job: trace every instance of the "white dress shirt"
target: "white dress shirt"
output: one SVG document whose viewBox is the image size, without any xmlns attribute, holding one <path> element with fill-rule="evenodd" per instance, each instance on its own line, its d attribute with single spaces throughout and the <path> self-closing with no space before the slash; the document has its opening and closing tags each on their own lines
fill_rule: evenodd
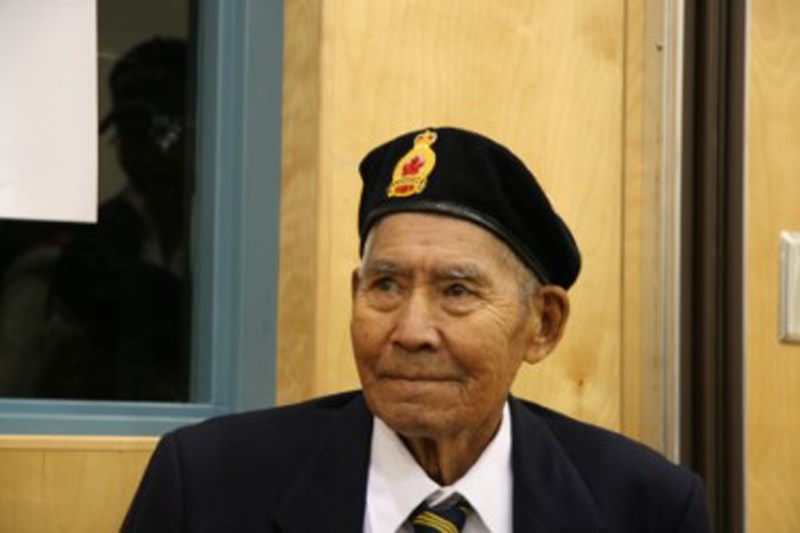
<svg viewBox="0 0 800 533">
<path fill-rule="evenodd" d="M 468 502 L 474 511 L 469 514 L 463 532 L 468 533 L 510 533 L 512 529 L 512 498 L 513 482 L 511 462 L 511 425 L 509 408 L 507 402 L 503 410 L 500 428 L 477 461 L 465 474 L 452 485 L 442 486 L 430 479 L 395 433 L 378 418 L 374 418 L 364 524 L 364 533 L 401 533 L 414 532 L 407 520 L 412 511 L 424 500 L 433 505 L 442 502 L 455 493 L 461 494 Z"/>
</svg>

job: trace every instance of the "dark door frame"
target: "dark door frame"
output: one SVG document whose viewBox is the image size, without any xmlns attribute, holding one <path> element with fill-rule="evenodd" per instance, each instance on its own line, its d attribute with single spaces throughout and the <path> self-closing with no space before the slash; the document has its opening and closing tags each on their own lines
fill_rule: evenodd
<svg viewBox="0 0 800 533">
<path fill-rule="evenodd" d="M 681 397 L 681 460 L 700 473 L 704 479 L 716 531 L 739 532 L 744 530 L 743 383 L 744 338 L 743 333 L 744 171 L 746 0 L 699 0 L 685 3 L 685 28 L 684 101 L 682 135 L 682 183 L 684 194 L 682 206 L 681 317 L 681 381 L 684 385 Z"/>
</svg>

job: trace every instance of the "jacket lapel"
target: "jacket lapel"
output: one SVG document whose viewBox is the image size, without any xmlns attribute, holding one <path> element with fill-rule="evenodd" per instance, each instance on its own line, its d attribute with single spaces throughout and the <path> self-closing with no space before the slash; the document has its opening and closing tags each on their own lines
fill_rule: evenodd
<svg viewBox="0 0 800 533">
<path fill-rule="evenodd" d="M 515 531 L 558 532 L 579 532 L 583 533 L 606 531 L 601 513 L 571 460 L 550 429 L 540 418 L 517 399 L 510 398 L 512 424 L 512 458 L 514 481 L 513 521 Z"/>
<path fill-rule="evenodd" d="M 295 480 L 287 489 L 274 518 L 279 531 L 304 532 L 329 531 L 359 531 L 363 529 L 372 427 L 372 417 L 362 396 L 358 395 L 336 415 L 320 437 L 318 446 L 300 470 Z M 547 425 L 518 399 L 510 398 L 512 424 L 512 459 L 514 480 L 513 513 L 514 531 L 561 532 L 589 533 L 607 531 L 599 509 L 571 460 Z"/>
<path fill-rule="evenodd" d="M 325 429 L 313 454 L 299 471 L 295 480 L 288 488 L 274 517 L 279 531 L 303 532 L 334 531 L 361 531 L 363 527 L 372 427 L 372 416 L 367 408 L 362 396 L 358 395 L 331 419 L 329 426 Z"/>
</svg>

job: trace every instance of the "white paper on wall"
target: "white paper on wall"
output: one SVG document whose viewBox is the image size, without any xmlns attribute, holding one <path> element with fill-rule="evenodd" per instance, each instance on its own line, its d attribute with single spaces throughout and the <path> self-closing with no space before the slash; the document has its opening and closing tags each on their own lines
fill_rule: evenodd
<svg viewBox="0 0 800 533">
<path fill-rule="evenodd" d="M 97 211 L 97 142 L 98 136 L 96 38 L 96 0 L 0 0 L 0 218 L 75 221 L 95 221 Z"/>
</svg>

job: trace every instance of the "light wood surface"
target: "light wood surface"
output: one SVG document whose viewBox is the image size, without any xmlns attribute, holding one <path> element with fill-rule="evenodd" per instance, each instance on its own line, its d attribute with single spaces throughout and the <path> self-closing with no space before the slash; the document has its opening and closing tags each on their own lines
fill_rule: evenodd
<svg viewBox="0 0 800 533">
<path fill-rule="evenodd" d="M 278 401 L 284 403 L 358 386 L 349 340 L 350 273 L 357 264 L 356 211 L 359 191 L 358 162 L 368 149 L 405 131 L 426 126 L 455 125 L 483 132 L 511 148 L 530 166 L 578 238 L 584 257 L 584 271 L 571 293 L 573 311 L 564 344 L 544 364 L 522 371 L 514 391 L 579 417 L 615 429 L 621 428 L 623 175 L 623 124 L 625 80 L 625 2 L 621 0 L 512 0 L 500 3 L 488 0 L 459 0 L 384 2 L 361 0 L 289 0 L 286 4 L 287 43 L 284 87 L 288 105 L 295 109 L 304 101 L 317 115 L 307 109 L 298 121 L 291 112 L 283 117 L 287 128 L 305 128 L 286 137 L 284 152 L 278 372 Z M 291 35 L 304 34 L 306 41 L 295 42 Z M 318 57 L 312 54 L 314 43 L 319 43 Z"/>
<path fill-rule="evenodd" d="M 662 351 L 662 274 L 663 270 L 661 214 L 663 207 L 661 194 L 663 145 L 664 82 L 663 75 L 665 63 L 664 0 L 627 1 L 626 18 L 626 37 L 623 175 L 622 308 L 622 431 L 657 449 L 664 448 L 665 428 L 663 424 L 664 417 L 654 415 L 663 412 L 666 405 L 663 384 L 664 355 Z"/>
<path fill-rule="evenodd" d="M 644 209 L 642 204 L 645 160 L 644 99 L 640 97 L 644 90 L 645 49 L 646 45 L 644 2 L 628 2 L 625 18 L 625 80 L 623 126 L 624 143 L 623 152 L 623 206 L 622 283 L 622 366 L 621 370 L 622 402 L 621 419 L 622 429 L 629 435 L 641 438 L 643 433 L 641 401 L 628 401 L 641 398 L 642 382 L 642 360 L 640 356 L 643 339 L 642 328 L 634 326 L 641 323 L 643 307 L 642 296 L 642 242 Z"/>
<path fill-rule="evenodd" d="M 671 321 L 676 303 L 672 299 L 671 283 L 675 283 L 673 221 L 677 218 L 680 206 L 674 195 L 676 176 L 672 175 L 670 165 L 677 165 L 679 157 L 674 150 L 678 141 L 673 135 L 671 119 L 676 114 L 674 87 L 678 82 L 677 44 L 680 40 L 674 21 L 680 18 L 673 3 L 668 10 L 665 0 L 643 0 L 626 2 L 626 41 L 623 168 L 622 258 L 622 431 L 676 459 L 674 409 L 676 389 L 666 369 L 673 367 L 675 354 L 669 351 L 670 340 L 676 334 Z"/>
<path fill-rule="evenodd" d="M 59 450 L 82 451 L 152 451 L 157 440 L 152 437 L 144 437 L 86 436 L 15 435 L 0 435 L 0 451 L 13 450 Z"/>
<path fill-rule="evenodd" d="M 282 109 L 282 168 L 280 234 L 279 301 L 276 382 L 276 399 L 279 404 L 287 403 L 312 396 L 314 381 L 309 374 L 313 367 L 314 355 L 317 351 L 318 336 L 316 332 L 318 232 L 318 209 L 319 203 L 318 184 L 321 171 L 319 158 L 320 144 L 319 132 L 321 87 L 320 83 L 321 11 L 322 3 L 318 0 L 295 0 L 285 2 L 284 23 L 284 83 Z"/>
<path fill-rule="evenodd" d="M 746 321 L 746 474 L 747 526 L 749 532 L 800 532 L 800 382 L 800 345 L 781 344 L 778 340 L 779 251 L 779 231 L 784 230 L 800 231 L 800 68 L 800 4 L 794 0 L 751 0 L 750 5 L 750 26 L 748 86 L 747 174 Z"/>
<path fill-rule="evenodd" d="M 107 437 L 62 437 L 0 436 L 0 531 L 18 533 L 60 532 L 67 533 L 117 532 L 157 440 L 153 438 Z"/>
</svg>

